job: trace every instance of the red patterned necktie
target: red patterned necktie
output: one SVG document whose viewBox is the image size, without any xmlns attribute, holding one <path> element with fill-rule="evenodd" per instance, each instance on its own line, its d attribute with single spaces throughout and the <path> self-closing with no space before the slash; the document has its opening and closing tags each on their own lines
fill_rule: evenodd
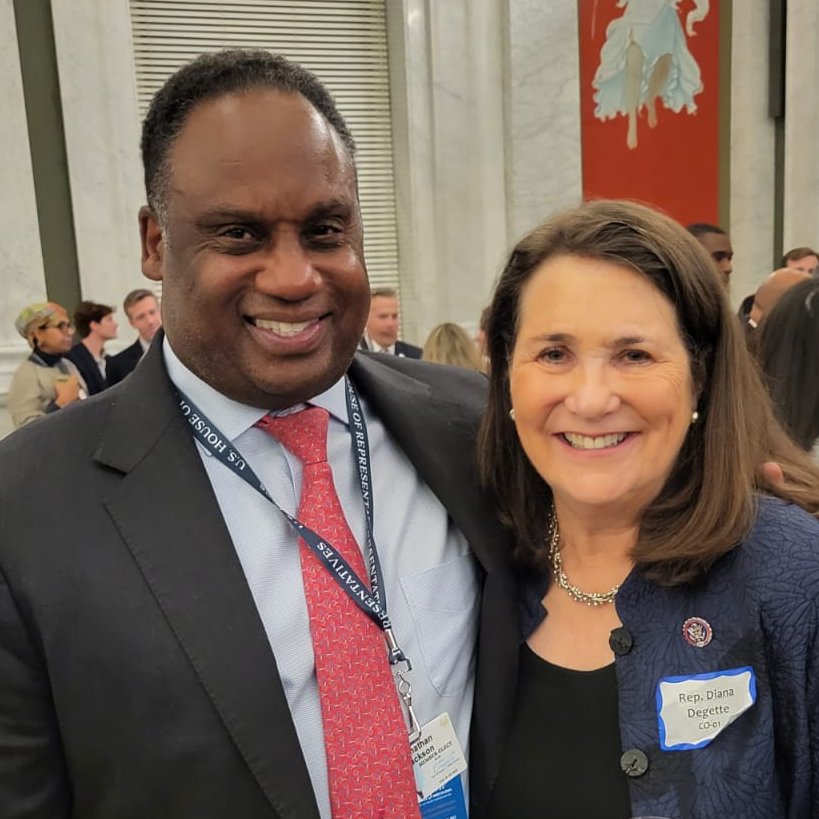
<svg viewBox="0 0 819 819">
<path fill-rule="evenodd" d="M 301 567 L 314 653 L 323 725 L 333 819 L 404 819 L 419 816 L 407 729 L 387 657 L 385 639 L 379 627 L 351 600 L 303 540 L 299 540 Z M 278 440 L 303 463 L 302 489 L 297 518 L 330 543 L 337 550 L 363 582 L 367 576 L 361 552 L 349 528 L 334 485 L 326 448 L 329 415 L 325 409 L 313 407 L 297 413 L 276 417 L 266 416 L 257 425 Z"/>
</svg>

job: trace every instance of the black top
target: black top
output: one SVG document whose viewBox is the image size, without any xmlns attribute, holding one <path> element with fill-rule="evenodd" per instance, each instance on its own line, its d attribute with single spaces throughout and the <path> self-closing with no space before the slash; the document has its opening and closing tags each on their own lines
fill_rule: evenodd
<svg viewBox="0 0 819 819">
<path fill-rule="evenodd" d="M 491 802 L 488 819 L 627 819 L 631 816 L 627 777 L 620 769 L 621 744 L 618 717 L 618 694 L 614 663 L 593 671 L 577 671 L 556 666 L 540 658 L 524 642 L 522 646 L 517 708 L 504 759 Z"/>
<path fill-rule="evenodd" d="M 79 371 L 87 388 L 89 396 L 98 393 L 105 389 L 106 383 L 98 365 L 89 349 L 81 342 L 72 347 L 70 351 L 66 354 L 67 358 L 72 361 Z"/>
</svg>

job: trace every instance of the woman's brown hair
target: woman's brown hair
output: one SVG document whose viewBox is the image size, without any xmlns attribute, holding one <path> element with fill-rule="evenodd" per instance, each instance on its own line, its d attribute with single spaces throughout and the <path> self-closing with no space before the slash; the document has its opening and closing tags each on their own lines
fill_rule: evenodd
<svg viewBox="0 0 819 819">
<path fill-rule="evenodd" d="M 509 364 L 516 339 L 520 296 L 527 279 L 548 259 L 560 255 L 598 259 L 636 270 L 652 282 L 674 306 L 680 333 L 688 352 L 693 381 L 698 394 L 698 422 L 692 425 L 664 488 L 644 512 L 633 558 L 649 578 L 665 584 L 680 584 L 700 576 L 721 555 L 732 549 L 748 534 L 755 520 L 755 491 L 773 491 L 761 474 L 762 463 L 773 460 L 782 467 L 786 482 L 774 492 L 815 514 L 819 511 L 819 471 L 779 427 L 720 280 L 707 253 L 693 236 L 671 219 L 642 205 L 623 201 L 595 201 L 555 215 L 521 239 L 510 256 L 494 293 L 488 325 L 487 344 L 491 365 L 489 403 L 479 436 L 479 458 L 483 479 L 496 496 L 503 519 L 516 532 L 518 557 L 525 563 L 544 568 L 548 554 L 544 542 L 551 506 L 551 491 L 526 458 L 510 418 Z"/>
</svg>

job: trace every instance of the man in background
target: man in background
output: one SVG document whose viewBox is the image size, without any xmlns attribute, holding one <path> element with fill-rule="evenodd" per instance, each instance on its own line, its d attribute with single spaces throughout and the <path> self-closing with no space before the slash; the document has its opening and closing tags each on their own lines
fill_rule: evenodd
<svg viewBox="0 0 819 819">
<path fill-rule="evenodd" d="M 785 253 L 782 259 L 781 267 L 808 273 L 810 275 L 815 276 L 819 270 L 819 253 L 813 249 L 805 246 L 795 248 Z"/>
<path fill-rule="evenodd" d="M 786 291 L 801 281 L 810 278 L 810 273 L 803 271 L 785 267 L 777 270 L 772 273 L 764 280 L 755 293 L 748 318 L 749 327 L 755 328 L 760 324 L 764 317 L 775 305 Z"/>
<path fill-rule="evenodd" d="M 111 386 L 119 382 L 132 372 L 146 352 L 157 331 L 163 325 L 157 300 L 153 293 L 146 289 L 137 289 L 129 292 L 124 301 L 124 310 L 131 326 L 138 332 L 138 338 L 132 345 L 108 360 L 107 367 L 107 385 Z"/>
<path fill-rule="evenodd" d="M 65 356 L 74 363 L 85 381 L 89 394 L 95 394 L 102 391 L 106 385 L 106 375 L 107 357 L 104 351 L 104 343 L 117 337 L 118 325 L 114 318 L 114 307 L 87 301 L 83 301 L 78 304 L 74 311 L 74 326 L 81 340 Z"/>
<path fill-rule="evenodd" d="M 371 300 L 369 313 L 364 335 L 361 344 L 361 348 L 374 352 L 379 352 L 409 358 L 420 359 L 422 354 L 421 348 L 398 339 L 399 323 L 399 314 L 398 293 L 392 288 L 376 288 L 371 291 Z"/>
<path fill-rule="evenodd" d="M 727 290 L 733 270 L 732 261 L 734 253 L 729 235 L 721 228 L 707 223 L 695 223 L 687 226 L 687 230 L 699 241 L 711 256 L 714 266 Z"/>
</svg>

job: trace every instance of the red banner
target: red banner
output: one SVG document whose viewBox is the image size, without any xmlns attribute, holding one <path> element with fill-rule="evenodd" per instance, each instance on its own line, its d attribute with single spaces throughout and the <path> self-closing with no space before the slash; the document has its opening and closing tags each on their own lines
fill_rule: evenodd
<svg viewBox="0 0 819 819">
<path fill-rule="evenodd" d="M 578 0 L 581 106 L 583 198 L 628 198 L 654 204 L 685 224 L 693 222 L 717 222 L 719 210 L 718 192 L 719 118 L 719 0 Z"/>
</svg>

